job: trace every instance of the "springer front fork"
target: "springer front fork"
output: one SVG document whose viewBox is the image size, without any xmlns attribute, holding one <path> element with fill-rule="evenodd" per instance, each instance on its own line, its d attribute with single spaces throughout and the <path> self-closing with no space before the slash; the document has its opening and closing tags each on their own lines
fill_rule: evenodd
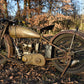
<svg viewBox="0 0 84 84">
<path fill-rule="evenodd" d="M 13 43 L 18 57 L 18 59 L 21 59 L 21 54 L 19 49 L 16 44 L 17 44 L 16 41 L 16 39 L 13 39 Z"/>
<path fill-rule="evenodd" d="M 8 23 L 2 25 L 4 25 L 4 30 L 3 28 L 1 34 L 0 39 L 0 50 L 1 48 L 1 41 L 3 38 L 5 33 L 8 26 Z"/>
</svg>

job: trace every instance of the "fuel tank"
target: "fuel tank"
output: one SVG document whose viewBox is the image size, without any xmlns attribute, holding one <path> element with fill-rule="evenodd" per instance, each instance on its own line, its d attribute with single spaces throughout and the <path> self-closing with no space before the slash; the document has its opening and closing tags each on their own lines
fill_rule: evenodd
<svg viewBox="0 0 84 84">
<path fill-rule="evenodd" d="M 36 32 L 32 30 L 27 28 L 28 27 L 18 26 L 10 26 L 9 29 L 9 33 L 12 38 L 40 38 L 40 35 Z"/>
</svg>

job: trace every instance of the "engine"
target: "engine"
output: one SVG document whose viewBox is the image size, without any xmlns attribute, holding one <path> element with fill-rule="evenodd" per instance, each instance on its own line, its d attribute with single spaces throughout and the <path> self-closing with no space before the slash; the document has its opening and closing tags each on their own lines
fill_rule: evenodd
<svg viewBox="0 0 84 84">
<path fill-rule="evenodd" d="M 19 49 L 21 55 L 26 55 L 34 53 L 32 54 L 37 53 L 39 52 L 40 44 L 38 39 L 18 39 L 17 45 L 18 44 L 17 46 Z"/>
<path fill-rule="evenodd" d="M 40 52 L 41 46 L 40 48 L 41 44 L 40 44 L 38 39 L 18 39 L 16 43 L 15 41 L 16 45 L 15 48 L 16 50 L 18 59 L 22 59 L 23 62 L 25 62 L 25 64 L 31 64 L 39 66 L 44 66 L 45 64 L 45 58 L 43 54 L 39 54 L 39 52 L 42 53 Z M 41 49 L 41 51 L 42 51 L 42 50 Z"/>
<path fill-rule="evenodd" d="M 36 43 L 29 42 L 27 45 L 27 43 L 23 43 L 22 47 L 23 53 L 24 54 L 29 54 L 34 53 L 38 53 L 39 47 L 39 43 L 36 42 Z"/>
<path fill-rule="evenodd" d="M 51 58 L 51 53 L 52 49 L 51 51 L 52 47 L 50 45 L 46 45 L 46 43 L 42 41 L 41 40 L 41 43 L 39 39 L 34 39 L 30 38 L 26 39 L 28 38 L 23 39 L 21 38 L 19 39 L 20 38 L 16 39 L 16 43 L 15 41 L 16 45 L 15 48 L 17 55 L 18 59 L 22 59 L 23 62 L 25 62 L 25 64 L 31 64 L 39 66 L 44 66 L 45 64 L 45 58 Z"/>
</svg>

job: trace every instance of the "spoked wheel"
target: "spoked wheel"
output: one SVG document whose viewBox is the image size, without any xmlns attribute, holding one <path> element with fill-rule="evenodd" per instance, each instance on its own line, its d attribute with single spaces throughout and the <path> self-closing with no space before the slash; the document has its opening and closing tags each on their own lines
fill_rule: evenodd
<svg viewBox="0 0 84 84">
<path fill-rule="evenodd" d="M 65 33 L 65 34 L 60 35 L 53 41 L 53 45 L 54 44 L 62 49 L 64 49 L 66 53 L 64 53 L 64 52 L 59 50 L 55 48 L 54 51 L 54 58 L 61 57 L 67 56 L 66 57 L 62 59 L 58 59 L 53 61 L 54 65 L 59 71 L 63 72 L 63 71 L 67 65 L 68 63 L 67 55 L 68 56 L 72 57 L 71 58 L 71 61 L 67 71 L 67 73 L 70 73 L 75 74 L 79 72 L 84 71 L 84 40 L 79 36 L 69 33 Z"/>
<path fill-rule="evenodd" d="M 5 63 L 6 59 L 6 57 L 10 57 L 13 53 L 13 50 L 11 41 L 8 35 L 4 35 L 3 39 L 1 40 L 0 51 L 0 64 L 1 64 Z"/>
</svg>

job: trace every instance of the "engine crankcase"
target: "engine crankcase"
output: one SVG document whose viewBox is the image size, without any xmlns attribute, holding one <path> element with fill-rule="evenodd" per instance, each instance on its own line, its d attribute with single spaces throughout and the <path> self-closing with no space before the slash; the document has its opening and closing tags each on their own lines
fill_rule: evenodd
<svg viewBox="0 0 84 84">
<path fill-rule="evenodd" d="M 26 63 L 24 64 L 30 64 L 38 66 L 44 66 L 45 64 L 45 59 L 43 55 L 39 54 L 27 54 L 29 55 L 25 55 L 22 57 L 22 61 Z"/>
</svg>

